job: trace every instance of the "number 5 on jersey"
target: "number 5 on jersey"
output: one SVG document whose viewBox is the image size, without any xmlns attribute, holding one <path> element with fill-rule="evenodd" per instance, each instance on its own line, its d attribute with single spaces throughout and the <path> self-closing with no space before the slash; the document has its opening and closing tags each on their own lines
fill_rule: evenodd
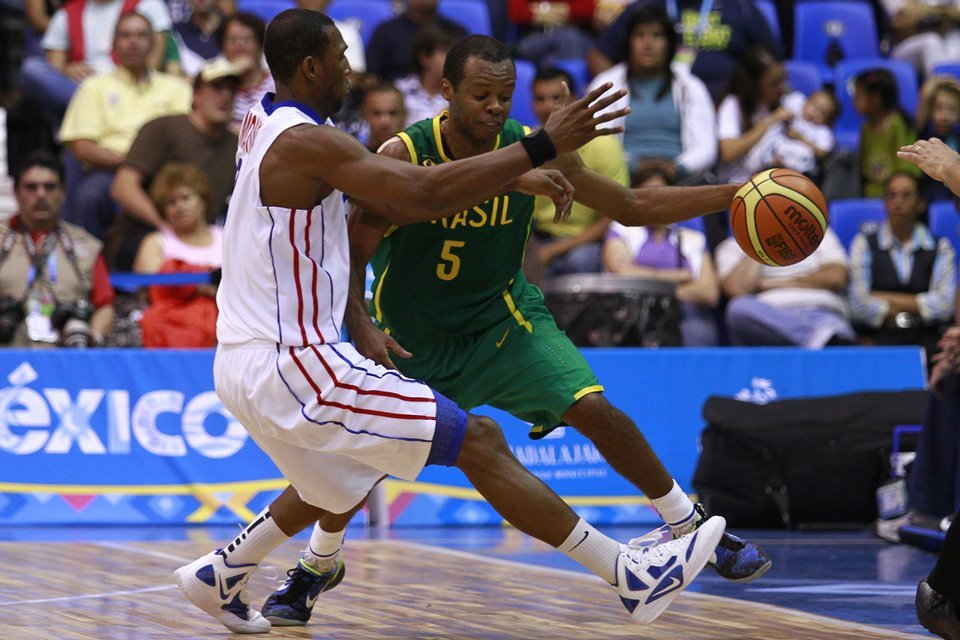
<svg viewBox="0 0 960 640">
<path fill-rule="evenodd" d="M 460 257 L 454 253 L 454 249 L 462 248 L 465 244 L 465 241 L 446 240 L 441 251 L 441 262 L 437 263 L 436 271 L 437 277 L 446 281 L 450 281 L 456 278 L 459 273 L 461 262 Z"/>
</svg>

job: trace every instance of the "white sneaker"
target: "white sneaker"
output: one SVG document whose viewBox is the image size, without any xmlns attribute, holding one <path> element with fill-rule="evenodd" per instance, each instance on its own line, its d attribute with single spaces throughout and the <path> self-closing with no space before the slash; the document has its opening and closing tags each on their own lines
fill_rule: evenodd
<svg viewBox="0 0 960 640">
<path fill-rule="evenodd" d="M 713 516 L 692 532 L 676 539 L 656 544 L 656 535 L 648 535 L 631 541 L 629 545 L 622 545 L 616 568 L 616 587 L 623 603 L 637 623 L 646 624 L 653 622 L 692 581 L 702 570 L 710 559 L 724 532 L 726 523 L 723 517 Z"/>
<path fill-rule="evenodd" d="M 176 570 L 173 575 L 180 589 L 193 604 L 213 617 L 233 632 L 243 634 L 266 633 L 271 631 L 271 624 L 256 610 L 250 607 L 246 591 L 247 582 L 256 569 L 256 565 L 230 566 L 218 550 L 206 555 Z"/>
</svg>

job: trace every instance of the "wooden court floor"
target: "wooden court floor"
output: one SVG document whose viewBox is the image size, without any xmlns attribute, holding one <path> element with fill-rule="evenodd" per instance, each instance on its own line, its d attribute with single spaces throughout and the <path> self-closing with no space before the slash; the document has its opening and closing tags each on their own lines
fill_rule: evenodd
<svg viewBox="0 0 960 640">
<path fill-rule="evenodd" d="M 534 566 L 404 541 L 348 541 L 345 548 L 348 576 L 337 589 L 321 597 L 308 627 L 276 628 L 266 636 L 235 636 L 187 602 L 173 584 L 171 570 L 211 549 L 209 540 L 166 542 L 0 542 L 0 640 L 109 640 L 204 639 L 249 637 L 346 640 L 410 639 L 435 640 L 599 640 L 625 638 L 748 640 L 794 639 L 869 640 L 884 638 L 923 638 L 776 607 L 686 591 L 654 625 L 644 627 L 633 624 L 612 589 L 591 575 Z M 292 541 L 267 558 L 279 575 L 297 557 L 303 542 Z M 250 581 L 250 596 L 257 607 L 278 583 L 261 572 Z"/>
</svg>

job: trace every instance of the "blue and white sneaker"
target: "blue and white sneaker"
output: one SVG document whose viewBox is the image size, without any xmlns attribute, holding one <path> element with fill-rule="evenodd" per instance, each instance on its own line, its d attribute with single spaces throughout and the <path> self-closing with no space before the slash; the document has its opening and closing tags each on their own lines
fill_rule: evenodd
<svg viewBox="0 0 960 640">
<path fill-rule="evenodd" d="M 704 568 L 724 533 L 726 522 L 722 517 L 714 516 L 700 524 L 695 531 L 674 539 L 658 543 L 659 533 L 655 531 L 656 536 L 645 536 L 630 541 L 629 545 L 622 545 L 616 568 L 616 586 L 622 602 L 637 623 L 646 624 L 653 622 L 692 581 Z"/>
<path fill-rule="evenodd" d="M 331 590 L 341 582 L 345 575 L 345 564 L 341 554 L 335 568 L 326 573 L 318 574 L 308 567 L 301 559 L 297 566 L 287 571 L 288 578 L 281 587 L 267 598 L 261 611 L 262 615 L 275 626 L 296 626 L 305 625 L 310 619 L 313 607 L 321 593 Z"/>
<path fill-rule="evenodd" d="M 257 611 L 250 607 L 246 591 L 247 582 L 256 570 L 257 565 L 244 565 L 232 566 L 228 564 L 223 556 L 216 550 L 176 570 L 173 575 L 180 589 L 193 604 L 213 617 L 232 632 L 241 634 L 268 633 L 271 629 L 271 624 Z"/>
<path fill-rule="evenodd" d="M 709 563 L 720 576 L 728 580 L 736 582 L 750 582 L 762 576 L 772 568 L 772 561 L 761 546 L 742 539 L 729 533 L 725 532 L 715 552 L 715 556 L 711 558 Z M 707 518 L 703 506 L 698 503 L 694 506 L 698 515 L 694 527 L 695 531 Z"/>
</svg>

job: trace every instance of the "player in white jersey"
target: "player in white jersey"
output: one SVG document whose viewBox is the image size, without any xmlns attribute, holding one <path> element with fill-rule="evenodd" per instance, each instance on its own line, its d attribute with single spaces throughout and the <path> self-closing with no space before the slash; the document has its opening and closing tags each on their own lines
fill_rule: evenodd
<svg viewBox="0 0 960 640">
<path fill-rule="evenodd" d="M 360 356 L 339 334 L 349 280 L 344 194 L 380 212 L 397 224 L 437 218 L 517 186 L 513 179 L 557 155 L 617 129 L 596 130 L 597 125 L 624 114 L 595 115 L 621 96 L 607 86 L 554 113 L 542 129 L 517 143 L 481 156 L 427 168 L 374 155 L 326 121 L 340 106 L 347 91 L 344 41 L 328 16 L 308 10 L 287 10 L 272 19 L 263 48 L 278 89 L 248 114 L 240 134 L 237 179 L 224 234 L 223 278 L 219 290 L 218 348 L 214 368 L 215 386 L 223 402 L 282 471 L 292 485 L 229 544 L 175 571 L 176 581 L 191 602 L 237 633 L 261 633 L 272 627 L 246 600 L 246 581 L 269 552 L 317 520 L 331 536 L 318 545 L 339 547 L 348 521 L 372 487 L 386 474 L 413 480 L 425 464 L 456 465 L 500 514 L 517 528 L 558 548 L 614 586 L 635 620 L 648 623 L 659 614 L 705 565 L 725 528 L 723 518 L 714 518 L 690 535 L 661 544 L 620 545 L 581 520 L 557 495 L 520 465 L 507 446 L 497 425 L 488 418 L 469 415 L 442 395 Z M 540 174 L 525 177 L 524 187 L 549 193 L 564 207 L 569 206 L 571 191 L 561 176 Z M 342 560 L 322 573 L 325 590 L 334 587 L 343 577 Z"/>
</svg>

